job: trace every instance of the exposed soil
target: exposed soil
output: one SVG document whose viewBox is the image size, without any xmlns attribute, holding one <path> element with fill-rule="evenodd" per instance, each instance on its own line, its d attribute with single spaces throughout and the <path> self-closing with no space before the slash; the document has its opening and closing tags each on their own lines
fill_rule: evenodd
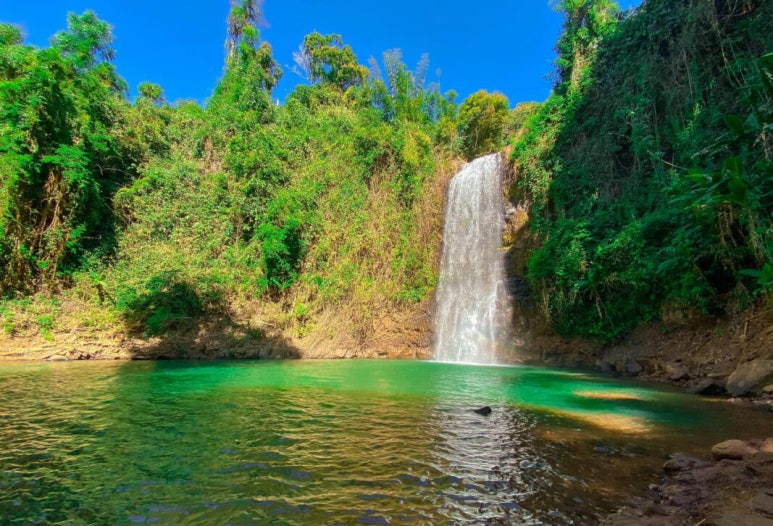
<svg viewBox="0 0 773 526">
<path fill-rule="evenodd" d="M 225 316 L 204 317 L 193 325 L 177 328 L 161 336 L 149 337 L 127 330 L 93 330 L 79 328 L 42 335 L 25 333 L 16 335 L 0 334 L 0 360 L 43 360 L 52 361 L 75 360 L 188 359 L 382 358 L 425 359 L 431 356 L 431 313 L 426 303 L 420 303 L 404 310 L 384 313 L 370 321 L 372 329 L 364 331 L 361 324 L 338 314 L 325 314 L 309 329 L 295 326 L 281 327 L 262 313 L 235 312 Z"/>
<path fill-rule="evenodd" d="M 649 324 L 640 326 L 622 343 L 607 347 L 585 340 L 572 340 L 538 334 L 525 338 L 520 352 L 525 362 L 560 367 L 593 369 L 621 376 L 637 377 L 644 380 L 675 385 L 687 390 L 700 391 L 700 386 L 712 381 L 715 387 L 704 394 L 723 395 L 725 382 L 738 366 L 753 360 L 773 358 L 773 312 L 761 308 L 748 310 L 732 320 L 713 320 L 698 318 L 676 324 Z M 758 393 L 756 399 L 769 400 L 765 393 Z"/>
</svg>

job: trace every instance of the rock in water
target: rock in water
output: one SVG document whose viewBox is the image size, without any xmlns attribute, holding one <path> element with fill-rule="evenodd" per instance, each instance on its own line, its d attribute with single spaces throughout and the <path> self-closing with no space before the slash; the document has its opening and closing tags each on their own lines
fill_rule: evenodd
<svg viewBox="0 0 773 526">
<path fill-rule="evenodd" d="M 488 416 L 492 411 L 492 410 L 490 406 L 484 406 L 482 407 L 473 411 L 476 413 L 484 416 Z"/>
</svg>

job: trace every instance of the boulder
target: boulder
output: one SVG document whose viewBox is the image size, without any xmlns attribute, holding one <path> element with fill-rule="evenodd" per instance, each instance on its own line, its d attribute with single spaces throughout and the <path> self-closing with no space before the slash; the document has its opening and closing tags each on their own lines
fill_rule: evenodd
<svg viewBox="0 0 773 526">
<path fill-rule="evenodd" d="M 745 457 L 752 455 L 760 450 L 741 440 L 733 439 L 716 444 L 712 448 L 712 457 L 717 461 L 725 459 L 736 460 L 741 460 Z"/>
<path fill-rule="evenodd" d="M 686 456 L 678 453 L 676 454 L 672 454 L 662 467 L 663 471 L 667 473 L 674 473 L 684 471 L 688 471 L 697 468 L 704 468 L 710 466 L 710 464 L 695 458 Z"/>
<path fill-rule="evenodd" d="M 642 372 L 642 368 L 640 364 L 636 360 L 632 358 L 627 358 L 626 363 L 625 372 L 630 375 L 635 376 Z"/>
<path fill-rule="evenodd" d="M 731 396 L 741 396 L 751 394 L 757 394 L 761 393 L 764 387 L 773 381 L 773 360 L 767 359 L 758 359 L 739 365 L 730 376 L 727 381 L 726 389 Z"/>
<path fill-rule="evenodd" d="M 754 455 L 745 461 L 744 470 L 745 472 L 754 477 L 764 480 L 773 480 L 773 453 L 767 452 L 761 452 Z"/>
<path fill-rule="evenodd" d="M 668 363 L 665 367 L 665 371 L 670 381 L 676 381 L 685 380 L 689 378 L 689 372 L 686 366 L 680 363 Z"/>
<path fill-rule="evenodd" d="M 707 378 L 692 386 L 686 390 L 688 393 L 706 396 L 717 396 L 727 393 L 723 383 L 711 378 Z"/>
</svg>

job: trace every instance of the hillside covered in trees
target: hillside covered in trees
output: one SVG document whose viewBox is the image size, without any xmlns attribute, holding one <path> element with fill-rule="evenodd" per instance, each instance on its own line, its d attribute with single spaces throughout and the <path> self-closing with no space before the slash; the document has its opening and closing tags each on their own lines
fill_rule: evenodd
<svg viewBox="0 0 773 526">
<path fill-rule="evenodd" d="M 283 72 L 259 34 L 260 2 L 246 0 L 234 4 L 228 21 L 225 73 L 204 108 L 193 102 L 167 103 L 160 85 L 142 84 L 136 102 L 127 99 L 127 86 L 112 66 L 111 29 L 92 12 L 68 16 L 68 29 L 53 36 L 50 48 L 40 49 L 24 44 L 17 27 L 0 25 L 0 153 L 0 267 L 1 319 L 6 335 L 113 332 L 149 336 L 195 329 L 200 319 L 226 320 L 241 333 L 255 338 L 276 330 L 298 338 L 317 330 L 328 340 L 337 334 L 354 348 L 368 337 L 376 315 L 414 310 L 430 296 L 435 284 L 445 179 L 454 173 L 462 158 L 501 147 L 508 103 L 502 95 L 480 92 L 458 107 L 453 94 L 425 81 L 430 61 L 426 55 L 412 72 L 405 66 L 399 50 L 391 50 L 365 68 L 338 35 L 307 34 L 295 61 L 308 79 L 279 106 L 270 96 Z"/>
<path fill-rule="evenodd" d="M 526 108 L 525 122 L 514 142 L 513 158 L 519 176 L 511 195 L 531 205 L 532 249 L 526 271 L 542 314 L 560 334 L 614 341 L 644 320 L 679 323 L 696 316 L 735 317 L 773 291 L 773 53 L 773 3 L 755 0 L 678 1 L 648 0 L 631 13 L 621 13 L 612 1 L 564 1 L 565 29 L 557 45 L 557 82 L 553 94 L 542 106 Z"/>
<path fill-rule="evenodd" d="M 614 341 L 642 321 L 705 315 L 731 316 L 769 297 L 773 284 L 773 176 L 771 172 L 771 115 L 773 111 L 773 5 L 759 0 L 648 0 L 632 12 L 622 12 L 610 0 L 564 0 L 557 4 L 566 21 L 557 45 L 556 86 L 548 101 L 510 106 L 504 95 L 479 91 L 458 105 L 455 94 L 427 81 L 428 57 L 410 71 L 397 49 L 363 65 L 339 35 L 307 34 L 295 61 L 308 80 L 279 105 L 271 97 L 283 72 L 259 32 L 260 1 L 242 0 L 234 3 L 228 22 L 225 71 L 207 104 L 165 101 L 162 86 L 143 84 L 135 101 L 112 64 L 111 29 L 92 12 L 68 15 L 68 28 L 53 37 L 50 48 L 26 46 L 17 27 L 0 24 L 0 320 L 4 339 L 69 334 L 79 338 L 140 338 L 215 330 L 227 333 L 231 343 L 277 336 L 354 349 L 366 346 L 378 327 L 429 316 L 436 281 L 445 184 L 463 162 L 511 143 L 516 176 L 509 196 L 529 209 L 527 274 L 535 300 L 550 328 L 558 333 Z"/>
</svg>

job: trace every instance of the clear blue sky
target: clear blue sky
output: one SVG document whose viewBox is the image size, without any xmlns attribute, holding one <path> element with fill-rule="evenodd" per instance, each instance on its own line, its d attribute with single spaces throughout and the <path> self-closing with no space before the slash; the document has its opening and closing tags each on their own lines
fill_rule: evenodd
<svg viewBox="0 0 773 526">
<path fill-rule="evenodd" d="M 424 51 L 430 54 L 430 81 L 440 81 L 442 91 L 453 89 L 460 93 L 459 101 L 479 89 L 504 92 L 513 107 L 519 101 L 542 101 L 550 94 L 551 83 L 548 77 L 553 70 L 554 48 L 561 26 L 561 16 L 552 9 L 553 0 L 480 0 L 476 2 L 452 0 L 265 0 L 263 11 L 270 27 L 261 28 L 261 37 L 272 45 L 276 59 L 286 72 L 274 94 L 275 98 L 283 100 L 302 79 L 291 72 L 293 51 L 297 50 L 305 35 L 313 31 L 341 34 L 345 43 L 351 44 L 361 64 L 366 64 L 370 55 L 380 59 L 383 51 L 400 47 L 408 67 L 413 70 Z M 21 26 L 28 43 L 40 46 L 47 45 L 49 37 L 66 26 L 66 13 L 93 9 L 99 17 L 113 25 L 115 62 L 119 74 L 127 80 L 134 95 L 139 82 L 148 81 L 161 84 L 168 100 L 195 99 L 204 103 L 222 74 L 226 22 L 231 0 L 0 0 L 0 21 Z M 623 0 L 620 5 L 624 8 L 639 4 L 639 0 Z"/>
</svg>

